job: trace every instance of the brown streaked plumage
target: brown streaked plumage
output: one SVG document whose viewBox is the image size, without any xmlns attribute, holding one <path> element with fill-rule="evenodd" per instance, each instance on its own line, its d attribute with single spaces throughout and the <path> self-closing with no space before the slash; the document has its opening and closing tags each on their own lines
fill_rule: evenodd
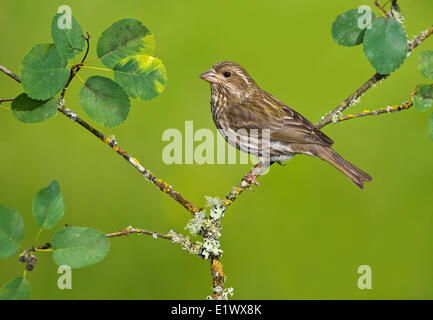
<svg viewBox="0 0 433 320">
<path fill-rule="evenodd" d="M 213 119 L 220 132 L 229 143 L 242 151 L 250 153 L 259 157 L 260 163 L 251 174 L 246 177 L 249 182 L 258 184 L 254 177 L 271 163 L 285 161 L 297 154 L 304 154 L 317 157 L 326 161 L 339 170 L 354 182 L 358 187 L 363 188 L 363 182 L 373 180 L 370 176 L 344 159 L 331 148 L 334 142 L 325 134 L 314 126 L 309 120 L 268 93 L 260 88 L 250 76 L 247 71 L 235 62 L 224 61 L 214 65 L 210 70 L 199 76 L 211 84 L 211 108 Z"/>
</svg>

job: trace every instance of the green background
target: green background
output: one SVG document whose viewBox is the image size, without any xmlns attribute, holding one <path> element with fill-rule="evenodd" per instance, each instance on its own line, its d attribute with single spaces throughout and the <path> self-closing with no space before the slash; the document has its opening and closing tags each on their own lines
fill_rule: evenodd
<svg viewBox="0 0 433 320">
<path fill-rule="evenodd" d="M 390 298 L 433 299 L 433 164 L 433 143 L 427 136 L 428 113 L 417 113 L 412 109 L 398 114 L 370 117 L 329 125 L 323 130 L 336 141 L 334 149 L 374 178 L 363 191 L 326 163 L 306 156 L 295 157 L 285 168 L 277 166 L 259 180 L 261 185 L 243 194 L 225 214 L 222 232 L 223 263 L 228 277 L 226 285 L 235 289 L 235 299 L 377 299 Z M 22 57 L 37 43 L 51 42 L 50 25 L 58 6 L 68 4 L 84 30 L 92 34 L 90 59 L 96 57 L 96 41 L 103 30 L 122 17 L 136 17 L 152 30 L 156 38 L 156 56 L 164 62 L 168 72 L 168 84 L 162 96 L 149 102 L 133 101 L 128 120 L 117 128 L 104 128 L 90 120 L 79 105 L 78 93 L 82 86 L 78 78 L 74 80 L 66 97 L 67 106 L 108 136 L 114 134 L 119 143 L 157 176 L 166 180 L 188 199 L 200 206 L 205 204 L 204 195 L 224 197 L 252 165 L 164 165 L 160 154 L 167 143 L 160 140 L 165 129 L 174 128 L 184 131 L 184 120 L 194 120 L 194 129 L 214 127 L 210 112 L 210 88 L 198 76 L 220 60 L 233 60 L 244 66 L 261 86 L 314 122 L 341 102 L 374 73 L 360 47 L 341 48 L 330 37 L 331 22 L 340 13 L 363 4 L 373 5 L 373 1 L 252 1 L 167 1 L 25 1 L 2 1 L 0 64 L 19 74 Z M 45 122 L 31 125 L 18 122 L 8 110 L 10 103 L 0 107 L 0 203 L 15 209 L 23 216 L 26 228 L 23 246 L 30 247 L 37 228 L 31 212 L 33 194 L 57 177 L 65 200 L 66 212 L 61 224 L 92 227 L 108 233 L 131 225 L 161 232 L 173 229 L 181 233 L 189 218 L 188 212 L 146 180 L 127 163 L 89 133 L 60 114 Z M 109 255 L 99 264 L 72 271 L 72 290 L 57 289 L 57 268 L 50 254 L 40 254 L 35 270 L 27 275 L 32 287 L 31 299 L 203 299 L 212 292 L 209 262 L 190 255 L 168 241 L 147 236 L 130 235 L 112 240 Z M 417 84 L 425 81 L 417 70 L 417 59 L 420 51 L 433 48 L 433 38 L 424 42 L 392 77 L 369 91 L 352 111 L 398 104 L 407 99 Z M 433 4 L 431 0 L 400 1 L 409 39 L 433 23 Z M 0 262 L 0 285 L 21 274 L 24 266 L 19 264 L 16 256 Z M 0 75 L 0 98 L 13 98 L 22 92 L 21 86 L 5 75 Z M 365 264 L 372 267 L 372 290 L 357 289 L 358 267 Z M 40 244 L 49 241 L 55 229 L 42 233 Z M 80 70 L 82 79 L 104 72 Z M 102 66 L 98 60 L 92 66 Z"/>
</svg>

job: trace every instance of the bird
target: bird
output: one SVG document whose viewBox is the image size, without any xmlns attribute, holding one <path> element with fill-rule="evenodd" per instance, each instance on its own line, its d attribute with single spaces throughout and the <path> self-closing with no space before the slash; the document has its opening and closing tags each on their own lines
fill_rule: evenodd
<svg viewBox="0 0 433 320">
<path fill-rule="evenodd" d="M 286 105 L 269 93 L 260 88 L 244 68 L 234 61 L 223 61 L 216 64 L 209 70 L 198 76 L 209 83 L 211 88 L 211 111 L 213 120 L 218 130 L 228 143 L 240 150 L 258 156 L 259 162 L 243 179 L 252 184 L 259 185 L 256 179 L 264 170 L 274 163 L 282 164 L 298 154 L 302 154 L 318 158 L 327 162 L 340 171 L 362 190 L 364 186 L 364 182 L 373 181 L 369 175 L 346 160 L 331 148 L 335 142 L 301 114 Z"/>
</svg>

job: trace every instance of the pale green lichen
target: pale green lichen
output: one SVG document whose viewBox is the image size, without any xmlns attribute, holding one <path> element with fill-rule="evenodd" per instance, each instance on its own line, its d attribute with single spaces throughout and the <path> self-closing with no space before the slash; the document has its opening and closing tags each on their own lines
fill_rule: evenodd
<svg viewBox="0 0 433 320">
<path fill-rule="evenodd" d="M 231 287 L 223 290 L 221 286 L 216 286 L 214 289 L 214 293 L 220 293 L 217 299 L 214 299 L 213 296 L 208 296 L 207 295 L 206 300 L 229 300 L 229 296 L 233 296 L 234 292 L 234 289 Z"/>
<path fill-rule="evenodd" d="M 199 256 L 207 260 L 211 255 L 220 255 L 224 252 L 220 248 L 220 243 L 218 240 L 221 235 L 220 231 L 221 229 L 218 221 L 213 219 L 207 219 L 203 221 L 202 229 L 203 231 L 203 236 L 204 240 L 203 245 L 199 252 Z"/>
<path fill-rule="evenodd" d="M 210 237 L 204 239 L 204 242 L 202 246 L 199 251 L 199 255 L 206 259 L 207 259 L 212 255 L 220 255 L 224 252 L 222 251 L 224 250 L 220 249 L 220 244 L 218 240 L 214 238 Z"/>
<path fill-rule="evenodd" d="M 211 219 L 207 219 L 205 220 L 204 220 L 202 225 L 203 231 L 203 235 L 205 238 L 210 237 L 217 239 L 221 236 L 220 230 L 221 230 L 220 224 L 215 222 L 217 221 Z"/>
<path fill-rule="evenodd" d="M 203 243 L 199 241 L 195 242 L 192 241 L 187 237 L 181 234 L 176 233 L 172 230 L 171 229 L 168 233 L 172 242 L 176 244 L 178 244 L 185 250 L 191 254 L 199 254 L 200 251 L 203 246 Z"/>
<path fill-rule="evenodd" d="M 219 256 L 224 252 L 220 248 L 220 243 L 218 240 L 221 235 L 220 231 L 221 229 L 220 223 L 221 219 L 224 215 L 225 208 L 222 204 L 222 202 L 219 198 L 213 197 L 205 196 L 207 204 L 210 208 L 210 216 L 208 217 L 204 214 L 197 217 L 197 215 L 191 220 L 186 227 L 191 233 L 195 232 L 196 235 L 199 231 L 203 236 L 203 244 L 199 251 L 199 256 L 207 260 L 211 255 Z"/>
<path fill-rule="evenodd" d="M 399 6 L 396 2 L 394 6 L 393 4 L 391 7 L 391 16 L 394 17 L 397 22 L 403 25 L 405 21 L 405 19 L 402 14 Z"/>
<path fill-rule="evenodd" d="M 191 235 L 195 235 L 199 234 L 202 230 L 203 224 L 207 217 L 205 213 L 200 211 L 200 212 L 195 213 L 194 217 L 189 221 L 185 227 L 185 230 L 189 230 L 189 231 Z"/>
<path fill-rule="evenodd" d="M 217 197 L 215 197 L 205 196 L 206 202 L 208 207 L 218 206 L 222 204 L 221 203 L 222 201 Z"/>
<path fill-rule="evenodd" d="M 210 217 L 214 219 L 219 220 L 223 217 L 224 217 L 225 209 L 226 208 L 221 205 L 214 205 L 210 210 Z"/>
<path fill-rule="evenodd" d="M 221 219 L 224 216 L 225 208 L 223 204 L 222 200 L 217 197 L 215 197 L 205 196 L 208 208 L 209 206 L 210 208 L 210 217 L 217 220 Z"/>
</svg>

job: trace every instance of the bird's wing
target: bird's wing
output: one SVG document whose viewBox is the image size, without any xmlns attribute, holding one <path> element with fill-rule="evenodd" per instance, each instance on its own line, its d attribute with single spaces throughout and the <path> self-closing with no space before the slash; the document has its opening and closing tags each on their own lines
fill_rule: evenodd
<svg viewBox="0 0 433 320">
<path fill-rule="evenodd" d="M 230 128 L 236 131 L 242 129 L 270 129 L 270 140 L 286 143 L 308 143 L 329 146 L 333 145 L 333 140 L 317 128 L 306 118 L 294 110 L 288 107 L 268 93 L 264 92 L 259 95 L 249 99 L 240 104 L 228 108 L 224 111 L 225 115 L 225 121 Z"/>
</svg>

